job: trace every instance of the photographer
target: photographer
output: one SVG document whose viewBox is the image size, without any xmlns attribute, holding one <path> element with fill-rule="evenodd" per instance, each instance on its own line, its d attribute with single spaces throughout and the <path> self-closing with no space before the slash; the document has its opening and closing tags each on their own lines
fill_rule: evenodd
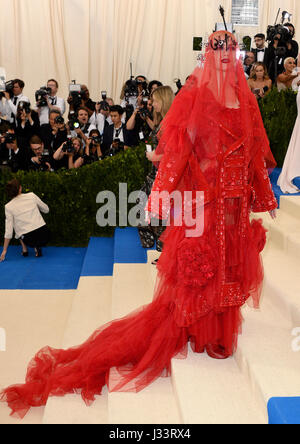
<svg viewBox="0 0 300 444">
<path fill-rule="evenodd" d="M 3 262 L 6 258 L 8 248 L 14 232 L 16 239 L 19 239 L 22 246 L 22 257 L 28 257 L 28 247 L 34 248 L 36 257 L 42 257 L 42 252 L 41 247 L 43 247 L 49 242 L 49 232 L 45 222 L 41 216 L 40 211 L 46 214 L 50 212 L 47 205 L 42 202 L 34 193 L 22 194 L 22 188 L 20 183 L 16 178 L 7 184 L 6 191 L 8 197 L 10 201 L 5 207 L 5 213 L 6 219 L 5 228 L 4 245 L 2 253 L 0 257 L 0 262 Z"/>
<path fill-rule="evenodd" d="M 247 78 L 249 78 L 252 67 L 255 62 L 255 56 L 253 52 L 249 51 L 245 53 L 247 54 L 246 55 L 244 61 L 244 71 L 246 75 Z"/>
<path fill-rule="evenodd" d="M 43 172 L 47 172 L 54 171 L 54 167 L 53 163 L 54 163 L 50 156 L 45 153 L 44 145 L 42 141 L 39 136 L 33 136 L 30 141 L 30 146 L 31 152 L 30 159 L 28 165 L 28 169 L 31 170 Z"/>
<path fill-rule="evenodd" d="M 95 125 L 99 131 L 101 136 L 103 136 L 104 131 L 105 127 L 111 125 L 112 123 L 110 116 L 110 107 L 115 105 L 112 99 L 106 97 L 106 93 L 102 92 L 102 101 L 97 103 L 95 107 L 95 111 L 89 121 L 91 125 L 92 124 Z"/>
<path fill-rule="evenodd" d="M 44 92 L 49 92 L 43 96 L 43 100 L 37 103 L 38 114 L 39 114 L 40 125 L 49 124 L 49 112 L 53 110 L 59 110 L 61 115 L 65 115 L 64 114 L 66 110 L 65 100 L 57 96 L 57 94 L 59 87 L 58 83 L 55 79 L 51 79 L 47 81 L 47 86 Z"/>
<path fill-rule="evenodd" d="M 12 89 L 9 91 L 4 92 L 5 97 L 7 101 L 6 110 L 7 108 L 7 120 L 11 123 L 15 124 L 16 121 L 18 104 L 22 101 L 23 102 L 30 102 L 28 98 L 29 97 L 24 96 L 23 94 L 23 90 L 25 86 L 25 84 L 22 80 L 18 79 L 16 79 L 12 81 Z"/>
<path fill-rule="evenodd" d="M 295 59 L 298 57 L 299 49 L 298 43 L 293 39 L 295 32 L 295 27 L 290 23 L 283 25 L 269 26 L 268 30 L 269 52 L 269 56 L 268 69 L 269 75 L 274 83 L 277 79 L 278 75 L 282 74 L 284 70 L 284 63 L 285 59 L 291 57 Z"/>
<path fill-rule="evenodd" d="M 130 145 L 138 145 L 139 141 L 147 139 L 154 128 L 152 100 L 145 97 L 143 101 L 143 106 L 136 109 L 129 120 L 127 121 L 126 128 L 128 130 L 130 138 Z"/>
<path fill-rule="evenodd" d="M 68 124 L 71 136 L 74 137 L 80 137 L 83 143 L 83 146 L 85 146 L 87 142 L 89 134 L 91 130 L 95 130 L 97 129 L 95 125 L 89 123 L 89 112 L 87 108 L 83 107 L 79 107 L 77 111 L 76 118 L 70 120 L 69 124 Z"/>
<path fill-rule="evenodd" d="M 3 146 L 7 149 L 5 157 L 4 155 L 5 162 L 11 169 L 14 174 L 20 170 L 28 170 L 28 150 L 24 148 L 21 148 L 18 146 L 17 137 L 14 130 L 12 129 L 5 134 L 3 138 Z"/>
<path fill-rule="evenodd" d="M 85 150 L 85 154 L 83 160 L 85 165 L 93 163 L 103 159 L 103 156 L 100 144 L 101 144 L 101 139 L 100 132 L 97 130 L 92 130 L 89 135 Z"/>
<path fill-rule="evenodd" d="M 78 113 L 79 108 L 83 108 L 82 107 L 87 109 L 89 118 L 92 116 L 95 111 L 96 102 L 92 101 L 90 97 L 90 93 L 89 90 L 86 85 L 81 85 L 81 90 L 80 92 L 70 93 L 69 97 L 68 98 L 68 103 L 70 107 L 69 112 L 69 117 L 71 120 L 75 114 Z"/>
<path fill-rule="evenodd" d="M 148 86 L 148 82 L 145 76 L 137 76 L 136 79 L 131 79 L 127 81 L 123 87 L 122 92 L 120 98 L 122 100 L 121 105 L 122 108 L 126 109 L 126 121 L 130 118 L 133 111 L 138 107 L 142 105 L 142 101 L 144 96 L 149 96 Z"/>
<path fill-rule="evenodd" d="M 129 137 L 128 132 L 125 125 L 122 121 L 122 117 L 124 113 L 124 109 L 119 105 L 115 105 L 110 108 L 110 116 L 112 120 L 113 124 L 105 128 L 103 137 L 102 152 L 104 156 L 108 155 L 112 156 L 128 148 L 129 144 Z"/>
<path fill-rule="evenodd" d="M 53 110 L 49 112 L 49 123 L 41 126 L 39 134 L 40 134 L 43 144 L 44 142 L 45 152 L 48 152 L 51 157 L 61 145 L 67 140 L 68 132 L 63 118 L 58 110 Z"/>
<path fill-rule="evenodd" d="M 25 102 L 21 101 L 18 105 L 16 124 L 16 133 L 18 140 L 19 146 L 22 148 L 27 148 L 30 140 L 32 136 L 39 133 L 40 129 L 38 114 L 30 108 L 30 103 Z"/>
<path fill-rule="evenodd" d="M 65 142 L 61 146 L 54 154 L 53 157 L 55 161 L 55 169 L 57 170 L 62 168 L 67 169 L 76 169 L 81 167 L 84 163 L 83 156 L 83 152 L 82 141 L 77 137 L 75 138 L 70 138 Z"/>
</svg>

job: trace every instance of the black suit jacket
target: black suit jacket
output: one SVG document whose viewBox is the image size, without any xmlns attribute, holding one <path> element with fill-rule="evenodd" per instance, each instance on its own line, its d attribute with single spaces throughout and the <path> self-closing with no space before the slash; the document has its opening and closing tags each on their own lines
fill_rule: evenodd
<svg viewBox="0 0 300 444">
<path fill-rule="evenodd" d="M 269 61 L 269 57 L 270 53 L 269 48 L 265 48 L 264 54 L 264 58 L 263 62 L 268 68 Z M 257 62 L 258 56 L 258 49 L 252 49 L 251 52 L 253 52 L 255 56 L 255 62 Z"/>
<path fill-rule="evenodd" d="M 103 137 L 103 142 L 101 146 L 101 150 L 103 155 L 107 155 L 110 148 L 113 142 L 114 129 L 114 125 L 110 125 L 106 127 L 105 126 Z M 124 142 L 126 146 L 130 146 L 130 136 L 125 124 L 122 124 L 122 128 L 123 132 Z"/>
<path fill-rule="evenodd" d="M 66 130 L 62 131 L 58 131 L 56 135 L 54 136 L 52 132 L 52 128 L 50 124 L 45 124 L 40 127 L 40 136 L 44 144 L 46 150 L 52 155 L 56 152 L 59 147 L 66 141 L 67 141 L 67 135 L 68 135 Z"/>
<path fill-rule="evenodd" d="M 8 160 L 8 164 L 14 174 L 20 170 L 28 171 L 29 158 L 30 154 L 29 150 L 27 148 L 21 147 L 16 155 L 13 151 L 11 154 L 11 158 Z"/>
</svg>

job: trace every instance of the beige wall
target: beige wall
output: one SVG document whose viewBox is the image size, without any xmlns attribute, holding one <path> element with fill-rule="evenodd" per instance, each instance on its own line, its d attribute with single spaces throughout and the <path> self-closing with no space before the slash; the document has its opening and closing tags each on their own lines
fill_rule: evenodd
<svg viewBox="0 0 300 444">
<path fill-rule="evenodd" d="M 134 74 L 144 74 L 150 79 L 157 78 L 170 85 L 175 77 L 179 77 L 183 80 L 194 69 L 196 57 L 192 50 L 192 36 L 203 36 L 213 30 L 216 21 L 220 21 L 218 9 L 221 0 L 0 0 L 0 66 L 5 67 L 8 79 L 19 77 L 25 80 L 26 86 L 24 91 L 33 101 L 33 93 L 50 78 L 55 77 L 61 85 L 60 95 L 66 97 L 70 80 L 75 79 L 80 83 L 88 83 L 93 99 L 99 99 L 100 91 L 104 89 L 118 101 L 121 88 L 124 81 L 130 77 L 129 60 L 133 60 Z M 300 8 L 300 0 L 260 0 L 261 10 L 260 24 L 259 28 L 238 29 L 241 35 L 253 35 L 259 31 L 265 32 L 268 24 L 274 22 L 278 7 L 283 8 L 294 14 L 293 20 L 296 26 L 299 22 Z M 231 0 L 222 0 L 228 20 L 230 16 Z"/>
</svg>

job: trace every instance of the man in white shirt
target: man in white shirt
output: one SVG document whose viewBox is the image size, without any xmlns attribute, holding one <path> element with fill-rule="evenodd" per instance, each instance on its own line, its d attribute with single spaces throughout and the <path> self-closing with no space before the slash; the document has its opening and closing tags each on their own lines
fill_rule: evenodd
<svg viewBox="0 0 300 444">
<path fill-rule="evenodd" d="M 254 53 L 255 57 L 255 62 L 261 62 L 265 64 L 268 68 L 269 49 L 265 47 L 266 42 L 266 38 L 264 34 L 260 33 L 255 35 L 254 40 L 256 48 L 251 50 Z"/>
<path fill-rule="evenodd" d="M 12 98 L 9 92 L 4 92 L 4 93 L 6 100 L 6 113 L 7 118 L 6 120 L 11 123 L 15 123 L 16 119 L 18 106 L 21 101 L 30 103 L 30 102 L 29 98 L 23 95 L 23 90 L 25 86 L 25 84 L 22 80 L 18 79 L 13 80 Z"/>
<path fill-rule="evenodd" d="M 54 79 L 50 79 L 47 83 L 47 88 L 51 89 L 51 94 L 48 96 L 46 98 L 48 105 L 42 107 L 38 107 L 38 112 L 40 121 L 40 125 L 47 124 L 49 123 L 49 115 L 50 111 L 59 109 L 58 110 L 60 111 L 61 115 L 64 115 L 66 108 L 65 100 L 64 99 L 57 96 L 58 89 L 59 87 L 58 82 Z"/>
</svg>

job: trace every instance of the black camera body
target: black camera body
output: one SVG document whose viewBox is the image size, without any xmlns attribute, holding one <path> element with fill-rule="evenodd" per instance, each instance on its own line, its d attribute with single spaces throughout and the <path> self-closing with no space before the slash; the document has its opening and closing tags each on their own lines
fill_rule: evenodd
<svg viewBox="0 0 300 444">
<path fill-rule="evenodd" d="M 125 92 L 125 99 L 127 100 L 131 97 L 138 97 L 139 93 L 138 88 L 138 83 L 136 80 L 132 79 L 131 79 L 127 81 L 125 85 L 125 89 L 124 94 Z"/>
<path fill-rule="evenodd" d="M 99 102 L 96 104 L 100 105 L 100 111 L 104 111 L 106 112 L 110 110 L 110 107 L 107 101 L 107 95 L 106 91 L 104 91 L 101 93 L 102 99 L 103 100 Z"/>
<path fill-rule="evenodd" d="M 76 118 L 74 117 L 75 118 L 71 118 L 68 123 L 69 129 L 72 131 L 80 128 L 80 124 Z"/>
<path fill-rule="evenodd" d="M 44 107 L 48 106 L 47 100 L 47 96 L 51 95 L 53 89 L 42 86 L 37 92 L 36 90 L 35 96 L 37 104 L 37 107 Z"/>
<path fill-rule="evenodd" d="M 269 25 L 267 29 L 267 41 L 272 42 L 273 42 L 277 39 L 276 36 L 279 35 L 281 36 L 280 41 L 280 42 L 285 44 L 291 41 L 293 37 L 290 32 L 289 29 L 281 24 L 278 24 L 273 26 Z"/>
<path fill-rule="evenodd" d="M 10 80 L 10 81 L 5 82 L 5 92 L 8 92 L 10 96 L 11 99 L 14 96 L 13 91 L 14 84 L 15 82 L 14 80 Z M 2 91 L 0 94 L 0 98 L 6 97 L 5 96 L 3 92 Z"/>
<path fill-rule="evenodd" d="M 83 94 L 80 92 L 76 91 L 72 91 L 70 94 L 71 98 L 71 102 L 75 110 L 80 107 L 84 98 Z"/>
<path fill-rule="evenodd" d="M 15 134 L 10 133 L 6 133 L 5 136 L 5 142 L 3 143 L 10 144 L 15 142 L 17 138 Z"/>
<path fill-rule="evenodd" d="M 61 116 L 57 116 L 55 119 L 55 124 L 59 124 L 63 125 L 65 122 L 63 117 Z"/>
<path fill-rule="evenodd" d="M 40 159 L 39 170 L 39 171 L 44 172 L 50 171 L 49 170 L 49 166 L 48 168 L 47 161 L 49 164 L 49 156 L 45 155 L 42 155 Z"/>
<path fill-rule="evenodd" d="M 25 111 L 26 114 L 30 114 L 31 112 L 31 108 L 30 103 L 23 101 L 21 101 L 18 106 L 18 110 L 21 111 Z"/>
<path fill-rule="evenodd" d="M 64 144 L 62 148 L 62 152 L 64 153 L 73 154 L 75 153 L 75 149 L 73 144 L 72 139 L 68 139 Z"/>
<path fill-rule="evenodd" d="M 92 141 L 92 145 L 96 146 L 101 145 L 102 140 L 100 136 L 95 136 L 91 137 Z"/>
<path fill-rule="evenodd" d="M 124 142 L 121 142 L 120 139 L 115 139 L 113 142 L 113 144 L 116 146 L 111 146 L 111 147 L 108 154 L 109 157 L 112 157 L 118 154 L 123 151 L 125 146 Z"/>
</svg>

